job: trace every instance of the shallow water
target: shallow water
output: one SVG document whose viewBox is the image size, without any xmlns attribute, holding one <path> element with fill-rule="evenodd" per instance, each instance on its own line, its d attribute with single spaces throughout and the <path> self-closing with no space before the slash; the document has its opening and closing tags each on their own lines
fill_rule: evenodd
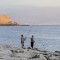
<svg viewBox="0 0 60 60">
<path fill-rule="evenodd" d="M 34 35 L 35 40 L 35 44 L 34 47 L 35 47 L 47 50 L 52 51 L 60 50 L 60 26 L 55 26 L 57 25 L 53 26 L 54 25 L 48 26 L 50 25 L 46 26 L 48 25 L 42 26 L 43 25 L 39 26 L 0 26 L 0 44 L 6 44 L 13 45 L 17 45 L 21 47 L 20 42 L 20 38 L 21 36 L 19 35 L 24 34 L 25 38 L 26 36 L 25 47 L 29 47 L 30 45 L 30 39 L 31 35 Z"/>
</svg>

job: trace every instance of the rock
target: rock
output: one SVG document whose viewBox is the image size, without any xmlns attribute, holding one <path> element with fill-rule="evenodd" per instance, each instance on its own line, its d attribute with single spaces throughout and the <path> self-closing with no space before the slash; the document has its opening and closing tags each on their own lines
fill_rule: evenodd
<svg viewBox="0 0 60 60">
<path fill-rule="evenodd" d="M 52 60 L 59 60 L 58 57 L 54 56 L 53 56 L 48 59 Z"/>
<path fill-rule="evenodd" d="M 13 53 L 9 50 L 2 50 L 1 52 L 0 50 L 0 55 L 11 55 Z"/>
<path fill-rule="evenodd" d="M 21 47 L 21 49 L 17 47 L 8 45 L 1 45 L 0 48 L 0 60 L 50 60 L 48 59 L 53 60 L 59 60 L 59 53 L 57 52 L 50 52 L 43 50 L 40 49 L 40 50 L 37 48 L 30 49 L 30 47 L 26 49 L 22 49 Z M 9 48 L 10 47 L 12 48 Z M 57 55 L 58 55 L 58 56 L 57 57 Z"/>
</svg>

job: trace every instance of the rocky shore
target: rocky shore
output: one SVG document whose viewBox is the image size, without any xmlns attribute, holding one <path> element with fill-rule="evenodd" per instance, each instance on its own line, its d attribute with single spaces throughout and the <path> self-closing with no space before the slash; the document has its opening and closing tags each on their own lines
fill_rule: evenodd
<svg viewBox="0 0 60 60">
<path fill-rule="evenodd" d="M 26 48 L 23 49 L 15 46 L 7 45 L 0 45 L 0 60 L 60 60 L 60 52 L 59 51 L 51 52 L 40 49 L 36 48 L 32 49 L 30 47 Z"/>
</svg>

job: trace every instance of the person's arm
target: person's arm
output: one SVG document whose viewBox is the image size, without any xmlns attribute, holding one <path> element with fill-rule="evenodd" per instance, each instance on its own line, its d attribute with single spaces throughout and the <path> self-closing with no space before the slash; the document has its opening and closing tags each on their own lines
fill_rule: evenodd
<svg viewBox="0 0 60 60">
<path fill-rule="evenodd" d="M 35 42 L 35 41 L 34 40 L 34 42 Z"/>
<path fill-rule="evenodd" d="M 23 39 L 26 40 L 26 37 Z"/>
<path fill-rule="evenodd" d="M 33 37 L 33 42 L 35 42 L 34 38 Z"/>
</svg>

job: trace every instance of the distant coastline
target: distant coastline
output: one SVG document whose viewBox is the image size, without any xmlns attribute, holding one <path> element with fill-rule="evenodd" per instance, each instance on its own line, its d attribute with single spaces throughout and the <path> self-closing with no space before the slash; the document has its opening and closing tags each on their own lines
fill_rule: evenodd
<svg viewBox="0 0 60 60">
<path fill-rule="evenodd" d="M 0 24 L 0 26 L 60 26 L 60 25 L 28 25 L 22 24 L 24 25 L 16 24 Z"/>
<path fill-rule="evenodd" d="M 0 24 L 0 26 L 21 26 L 18 24 Z"/>
<path fill-rule="evenodd" d="M 0 26 L 29 26 L 31 25 L 26 25 L 14 24 L 0 24 Z"/>
<path fill-rule="evenodd" d="M 31 26 L 29 25 L 19 25 L 22 26 Z"/>
</svg>

